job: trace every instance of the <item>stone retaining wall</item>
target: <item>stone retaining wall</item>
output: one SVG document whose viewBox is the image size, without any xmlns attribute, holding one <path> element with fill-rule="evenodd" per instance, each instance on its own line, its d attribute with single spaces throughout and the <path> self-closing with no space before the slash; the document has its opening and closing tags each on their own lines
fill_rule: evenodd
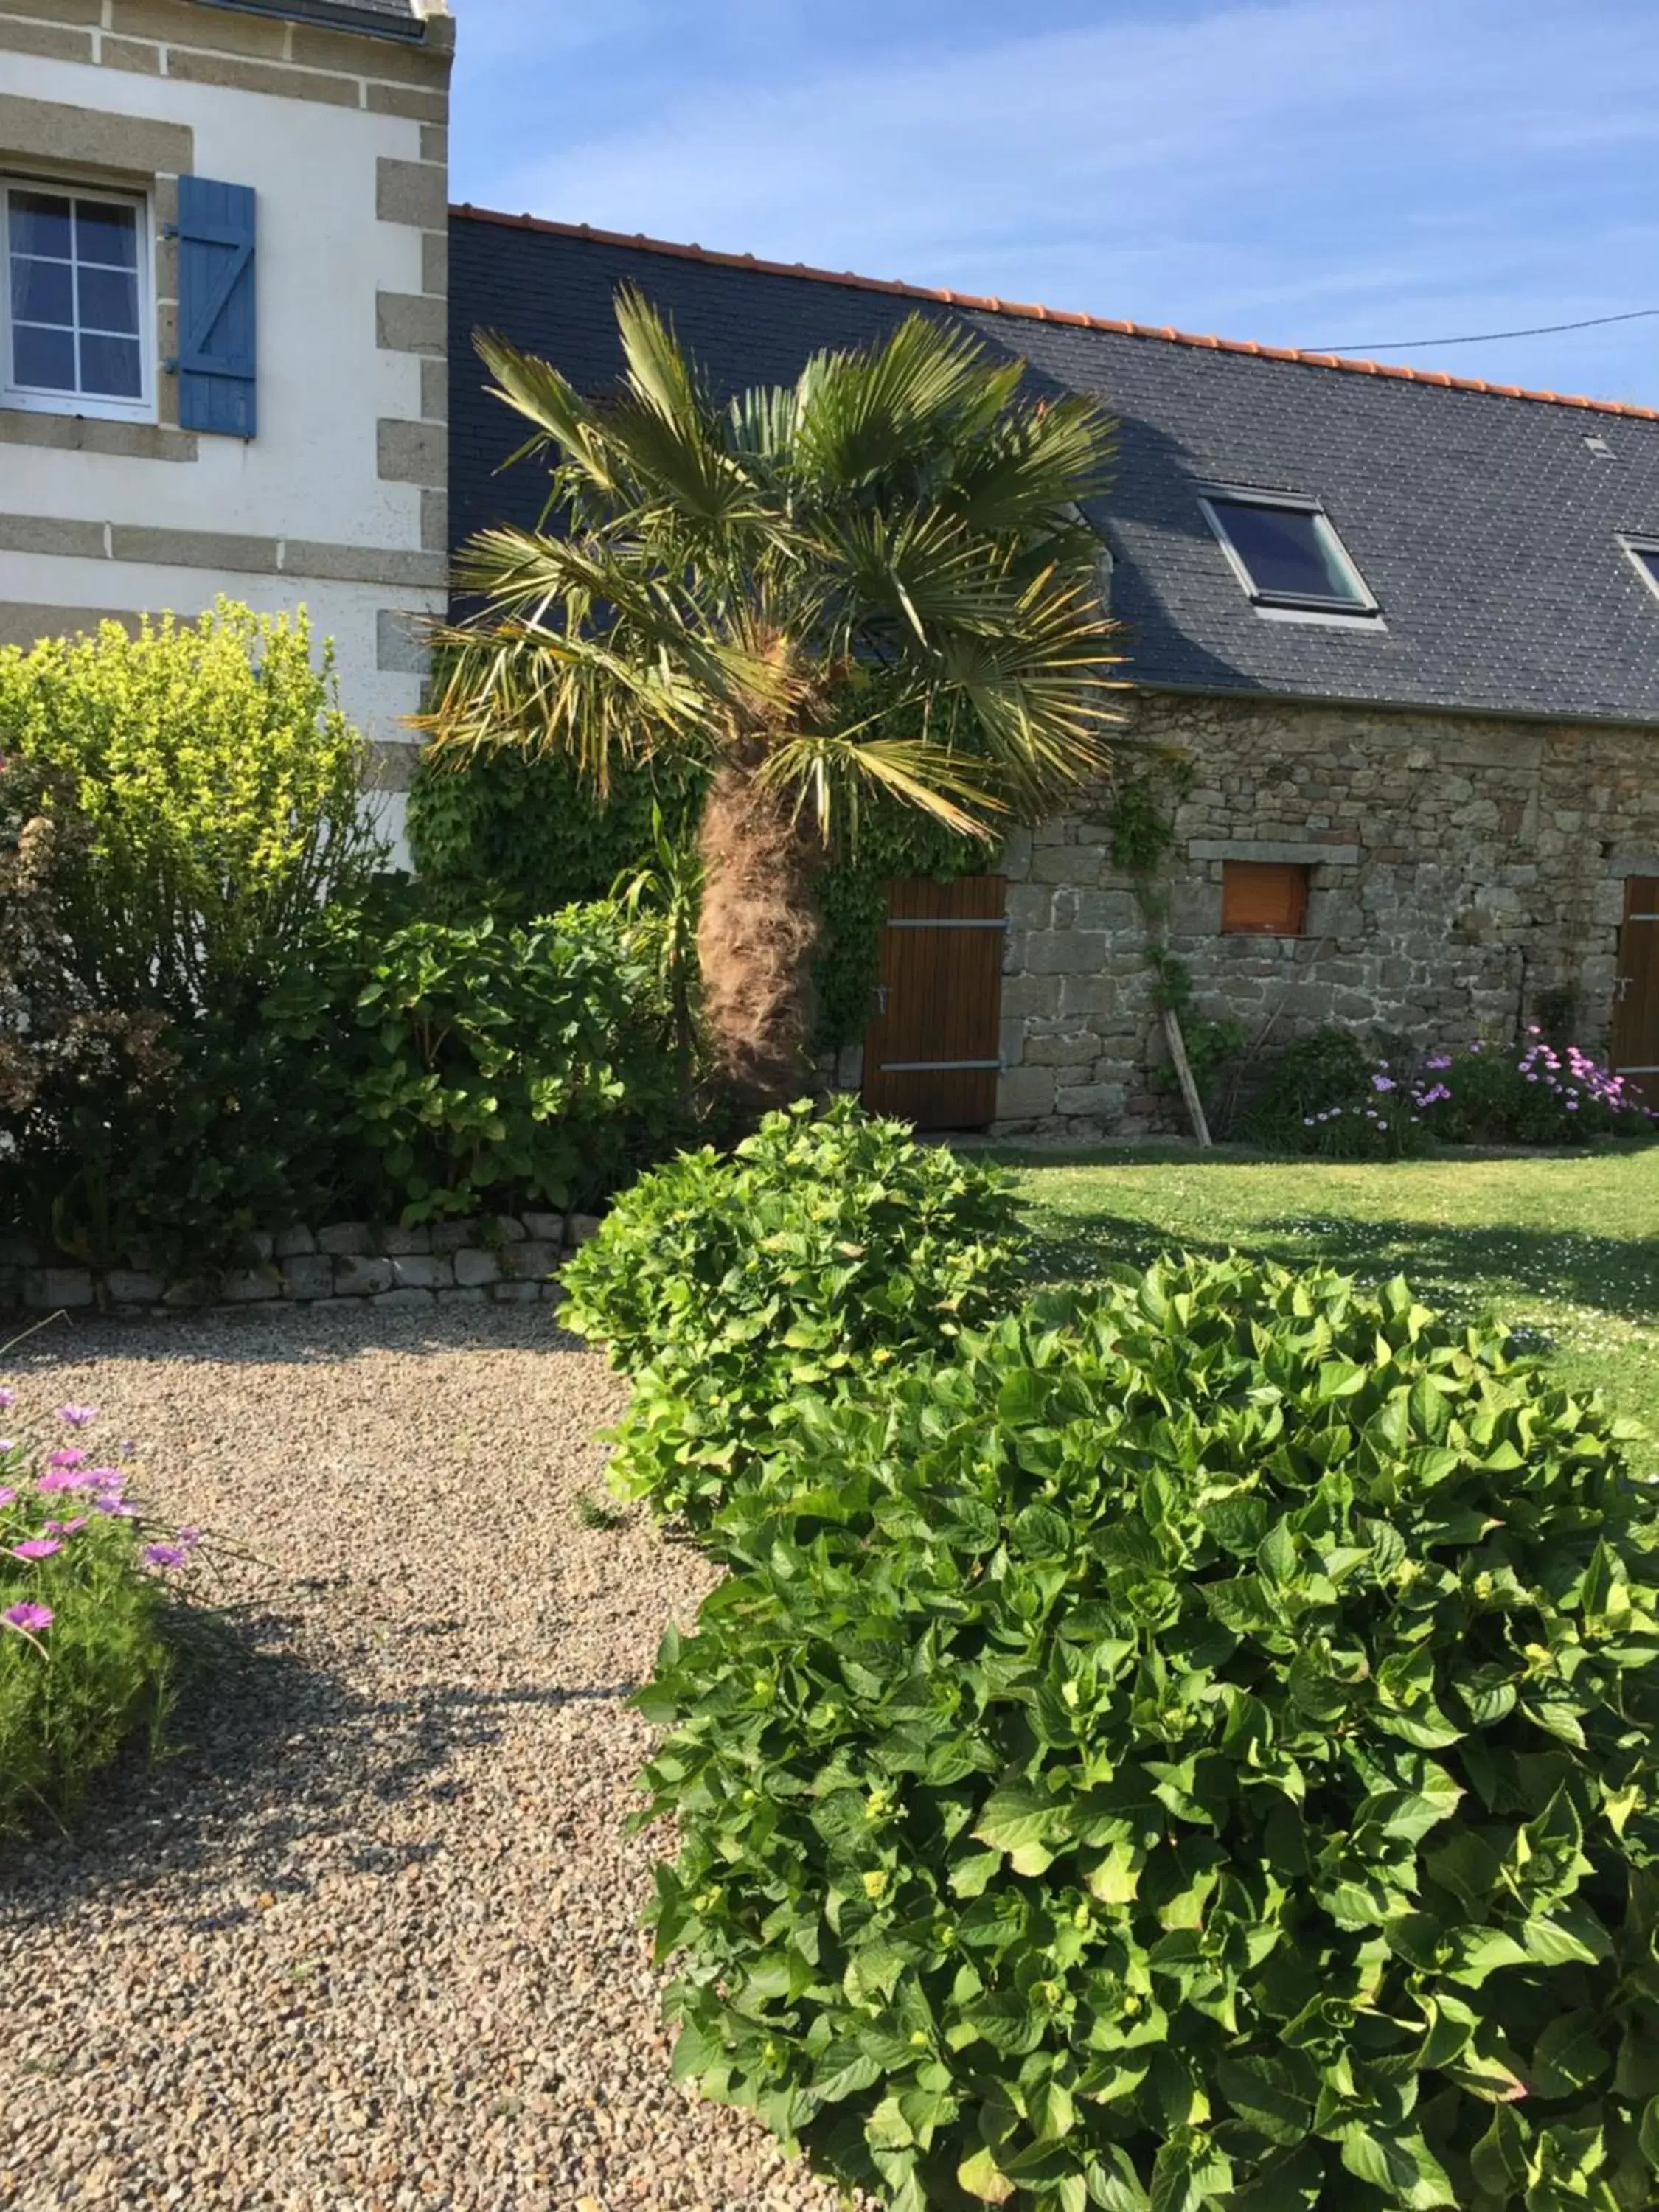
<svg viewBox="0 0 1659 2212">
<path fill-rule="evenodd" d="M 15 1235 L 0 1237 L 0 1304 L 33 1311 L 96 1308 L 125 1316 L 220 1307 L 353 1299 L 391 1308 L 430 1309 L 439 1305 L 556 1302 L 562 1293 L 553 1276 L 564 1255 L 586 1241 L 599 1226 L 594 1215 L 532 1212 L 451 1220 L 408 1229 L 349 1223 L 255 1237 L 256 1264 L 216 1276 L 173 1282 L 137 1265 L 94 1271 Z"/>
</svg>

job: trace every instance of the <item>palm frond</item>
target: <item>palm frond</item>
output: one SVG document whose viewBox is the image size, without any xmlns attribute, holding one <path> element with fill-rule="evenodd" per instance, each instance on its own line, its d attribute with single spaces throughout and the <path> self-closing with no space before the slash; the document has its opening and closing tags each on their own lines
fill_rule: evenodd
<svg viewBox="0 0 1659 2212">
<path fill-rule="evenodd" d="M 861 738 L 836 730 L 791 732 L 769 751 L 757 776 L 762 785 L 789 793 L 797 820 L 806 815 L 826 846 L 842 827 L 845 815 L 856 816 L 860 796 L 879 794 L 922 812 L 956 834 L 990 842 L 1001 833 L 993 825 L 1006 808 L 981 763 L 924 739 L 896 738 Z"/>
<path fill-rule="evenodd" d="M 842 492 L 865 485 L 902 464 L 908 471 L 947 449 L 963 434 L 964 418 L 978 408 L 990 408 L 993 416 L 1006 404 L 1023 373 L 1023 364 L 994 370 L 985 366 L 985 349 L 977 340 L 921 313 L 915 313 L 878 349 L 817 356 L 802 374 L 796 437 L 801 464 L 822 484 Z"/>
<path fill-rule="evenodd" d="M 520 350 L 496 332 L 481 331 L 475 335 L 475 348 L 495 379 L 495 395 L 533 425 L 536 434 L 514 453 L 514 459 L 553 445 L 599 488 L 611 493 L 618 487 L 606 450 L 603 430 L 592 408 L 553 365 Z"/>
<path fill-rule="evenodd" d="M 1100 496 L 1108 485 L 1113 445 L 1109 422 L 1094 401 L 1070 394 L 1058 402 L 1005 416 L 976 442 L 961 452 L 951 481 L 941 491 L 942 503 L 969 527 L 997 538 L 1053 528 L 1082 504 Z"/>
</svg>

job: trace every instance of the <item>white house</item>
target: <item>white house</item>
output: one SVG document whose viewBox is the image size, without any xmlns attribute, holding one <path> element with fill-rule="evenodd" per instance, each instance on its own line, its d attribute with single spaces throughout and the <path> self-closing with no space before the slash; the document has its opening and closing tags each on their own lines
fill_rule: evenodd
<svg viewBox="0 0 1659 2212">
<path fill-rule="evenodd" d="M 194 614 L 222 592 L 270 610 L 303 603 L 337 647 L 343 705 L 373 741 L 389 826 L 398 827 L 414 748 L 401 720 L 420 704 L 421 658 L 408 618 L 443 606 L 447 574 L 447 85 L 453 37 L 443 0 L 0 0 L 0 642 L 22 642 L 147 610 Z"/>
</svg>

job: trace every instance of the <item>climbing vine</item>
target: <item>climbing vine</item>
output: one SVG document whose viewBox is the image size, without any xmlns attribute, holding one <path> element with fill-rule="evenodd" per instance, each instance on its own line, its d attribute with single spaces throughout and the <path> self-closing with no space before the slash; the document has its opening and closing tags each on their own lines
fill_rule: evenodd
<svg viewBox="0 0 1659 2212">
<path fill-rule="evenodd" d="M 1244 1030 L 1236 1020 L 1209 1020 L 1195 1013 L 1192 975 L 1188 964 L 1170 951 L 1165 937 L 1169 900 L 1164 869 L 1176 842 L 1175 811 L 1194 781 L 1192 764 L 1176 755 L 1158 754 L 1146 769 L 1116 783 L 1105 805 L 1089 818 L 1109 831 L 1112 863 L 1127 875 L 1145 924 L 1146 957 L 1152 979 L 1152 1002 L 1158 1014 L 1173 1014 L 1181 1025 L 1188 1060 L 1200 1094 L 1208 1103 L 1224 1072 L 1244 1048 Z M 1173 1089 L 1173 1075 L 1160 1068 L 1154 1079 Z"/>
<path fill-rule="evenodd" d="M 665 837 L 682 845 L 693 839 L 703 793 L 702 772 L 692 768 L 628 768 L 615 775 L 604 803 L 570 760 L 553 754 L 536 760 L 503 750 L 456 765 L 422 758 L 410 797 L 407 835 L 426 896 L 438 907 L 469 910 L 483 905 L 517 921 L 556 910 L 568 902 L 606 896 L 618 877 L 660 856 L 653 828 L 653 808 Z M 890 805 L 866 806 L 855 842 L 831 860 L 817 880 L 822 931 L 814 970 L 817 1009 L 814 1042 L 821 1053 L 860 1039 L 868 1024 L 878 974 L 887 881 L 899 876 L 950 881 L 994 865 L 994 854 L 982 842 L 953 834 L 911 810 Z"/>
</svg>

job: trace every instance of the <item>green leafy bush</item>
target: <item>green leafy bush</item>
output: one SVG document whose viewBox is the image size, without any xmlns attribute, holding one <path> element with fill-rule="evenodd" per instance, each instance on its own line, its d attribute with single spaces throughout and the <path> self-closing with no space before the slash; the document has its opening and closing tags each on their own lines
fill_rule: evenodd
<svg viewBox="0 0 1659 2212">
<path fill-rule="evenodd" d="M 996 1171 L 917 1142 L 902 1124 L 872 1119 L 843 1098 L 817 1116 L 807 1102 L 771 1115 L 726 1160 L 708 1148 L 684 1156 L 642 1179 L 618 1200 L 598 1235 L 564 1271 L 568 1325 L 605 1341 L 613 1364 L 633 1379 L 631 1403 L 616 1435 L 611 1480 L 619 1492 L 703 1528 L 731 1490 L 775 1446 L 801 1401 L 857 1393 L 875 1376 L 939 1347 L 1006 1306 L 1024 1264 L 1011 1182 Z"/>
<path fill-rule="evenodd" d="M 223 600 L 196 623 L 146 623 L 135 638 L 111 623 L 95 635 L 0 653 L 0 999 L 8 1036 L 0 1085 L 0 1212 L 33 1233 L 96 1265 L 139 1256 L 169 1274 L 247 1257 L 250 1232 L 304 1218 L 335 1179 L 331 1134 L 315 1069 L 268 1028 L 265 994 L 285 972 L 307 973 L 317 956 L 325 901 L 349 914 L 363 908 L 385 854 L 362 813 L 363 744 L 339 711 L 327 647 L 314 661 L 306 617 L 264 617 Z"/>
<path fill-rule="evenodd" d="M 1504 1356 L 1499 1338 L 1439 1324 L 1397 1280 L 1377 1293 L 1236 1258 L 1167 1264 L 1094 1295 L 1060 1326 L 1033 1308 L 870 1401 L 826 1411 L 721 1532 L 738 1567 L 704 1602 L 695 1636 L 668 1635 L 641 1708 L 670 1729 L 648 1771 L 649 1813 L 676 1817 L 680 1856 L 658 1873 L 659 1953 L 678 1955 L 675 2068 L 898 2209 L 1003 2203 L 1052 2212 L 1289 2212 L 1291 2207 L 1644 2208 L 1659 2201 L 1659 1627 L 1655 1496 L 1625 1461 L 1632 1430 Z"/>
<path fill-rule="evenodd" d="M 91 1778 L 142 1728 L 157 1736 L 168 1705 L 175 1668 L 175 1639 L 170 1632 L 176 1602 L 166 1582 L 190 1560 L 198 1532 L 157 1542 L 126 1494 L 127 1476 L 118 1466 L 95 1466 L 93 1452 L 77 1440 L 96 1409 L 70 1406 L 58 1409 L 58 1431 L 0 1442 L 0 1834 L 21 1830 L 44 1814 L 61 1822 L 78 1810 Z M 0 1389 L 0 1413 L 14 1425 L 15 1393 Z"/>
<path fill-rule="evenodd" d="M 280 1035 L 309 1048 L 333 1100 L 337 1142 L 360 1150 L 359 1185 L 371 1212 L 414 1223 L 512 1202 L 556 1207 L 596 1200 L 660 1147 L 674 1127 L 673 1069 L 653 998 L 658 969 L 641 938 L 614 906 L 596 902 L 521 927 L 411 921 L 378 942 L 346 917 L 327 956 L 311 972 L 291 971 L 266 1008 Z"/>
<path fill-rule="evenodd" d="M 330 645 L 314 660 L 306 614 L 262 616 L 226 599 L 193 623 L 145 619 L 136 636 L 107 622 L 94 635 L 0 650 L 0 751 L 48 772 L 89 836 L 58 897 L 58 920 L 71 945 L 81 981 L 106 1006 L 162 1005 L 176 1014 L 213 1002 L 220 979 L 268 972 L 283 955 L 307 946 L 321 902 L 356 898 L 383 864 L 384 854 L 362 806 L 366 747 L 337 705 Z"/>
</svg>

